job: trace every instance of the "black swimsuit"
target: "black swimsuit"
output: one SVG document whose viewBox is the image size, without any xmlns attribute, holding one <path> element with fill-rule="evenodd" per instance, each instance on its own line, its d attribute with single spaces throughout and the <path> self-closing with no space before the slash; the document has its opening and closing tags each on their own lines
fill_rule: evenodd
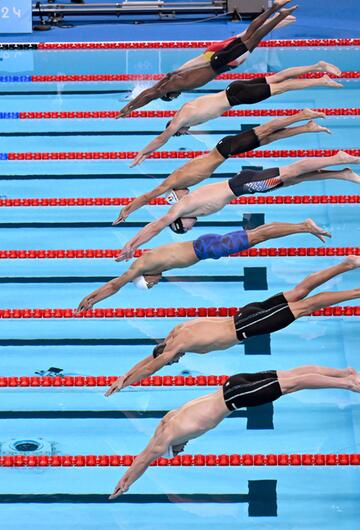
<svg viewBox="0 0 360 530">
<path fill-rule="evenodd" d="M 231 376 L 223 386 L 223 393 L 225 404 L 230 411 L 236 410 L 240 408 L 247 407 L 257 406 L 272 402 L 282 396 L 281 388 L 278 379 L 277 372 L 272 370 L 263 372 L 251 373 L 242 373 Z"/>
<path fill-rule="evenodd" d="M 210 64 L 213 70 L 218 74 L 225 72 L 234 68 L 233 66 L 229 66 L 229 64 L 241 56 L 249 51 L 245 45 L 242 41 L 241 37 L 237 37 L 228 44 L 221 50 L 213 54 L 210 60 Z"/>
<path fill-rule="evenodd" d="M 279 168 L 270 168 L 263 170 L 243 170 L 237 174 L 228 181 L 229 187 L 236 197 L 246 194 L 261 193 L 268 192 L 283 186 L 283 182 L 280 177 L 280 172 Z"/>
<path fill-rule="evenodd" d="M 234 155 L 247 152 L 257 148 L 260 146 L 259 140 L 253 128 L 252 128 L 235 135 L 227 136 L 221 139 L 216 146 L 217 151 L 226 159 L 231 156 Z"/>
<path fill-rule="evenodd" d="M 252 104 L 260 102 L 270 97 L 271 97 L 271 90 L 269 85 L 267 82 L 265 77 L 261 77 L 250 80 L 240 80 L 232 82 L 226 89 L 226 95 L 230 106 L 234 106 L 242 104 Z"/>
<path fill-rule="evenodd" d="M 286 327 L 295 320 L 294 316 L 282 292 L 262 302 L 256 302 L 248 304 L 239 310 L 233 318 L 236 331 L 237 338 L 241 341 L 255 335 L 267 334 L 277 331 Z"/>
</svg>

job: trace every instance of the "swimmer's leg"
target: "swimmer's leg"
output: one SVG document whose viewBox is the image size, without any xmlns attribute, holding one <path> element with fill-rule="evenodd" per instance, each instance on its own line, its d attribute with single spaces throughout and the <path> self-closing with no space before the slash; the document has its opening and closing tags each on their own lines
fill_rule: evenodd
<svg viewBox="0 0 360 530">
<path fill-rule="evenodd" d="M 286 185 L 293 185 L 309 181 L 318 181 L 332 179 L 339 180 L 343 180 L 355 183 L 360 184 L 360 176 L 356 173 L 350 168 L 346 168 L 342 170 L 327 170 L 323 169 L 316 171 L 304 174 L 289 181 L 288 181 Z"/>
<path fill-rule="evenodd" d="M 268 83 L 279 83 L 284 81 L 290 79 L 313 72 L 317 72 L 330 73 L 338 76 L 341 75 L 341 70 L 334 65 L 325 61 L 320 61 L 316 63 L 311 65 L 295 67 L 291 67 L 270 75 L 266 77 Z"/>
<path fill-rule="evenodd" d="M 340 263 L 309 275 L 292 289 L 284 292 L 284 296 L 288 302 L 296 302 L 300 301 L 308 295 L 312 291 L 324 283 L 340 274 L 358 268 L 360 265 L 360 257 L 353 256 L 349 256 Z"/>
<path fill-rule="evenodd" d="M 334 388 L 345 389 L 357 392 L 360 392 L 360 378 L 357 373 L 348 375 L 344 377 L 334 377 L 318 373 L 289 376 L 286 371 L 278 371 L 277 373 L 280 386 L 283 394 L 287 394 L 301 390 L 306 389 Z"/>
<path fill-rule="evenodd" d="M 249 51 L 252 52 L 258 45 L 264 37 L 274 29 L 275 29 L 278 24 L 285 19 L 294 12 L 298 8 L 296 6 L 286 9 L 282 9 L 277 15 L 267 22 L 261 25 L 249 38 L 243 37 L 243 42 Z"/>
<path fill-rule="evenodd" d="M 355 373 L 355 370 L 352 368 L 339 369 L 330 367 L 326 367 L 317 365 L 305 365 L 292 369 L 284 371 L 277 371 L 278 376 L 279 374 L 285 377 L 291 377 L 300 375 L 317 374 L 330 377 L 339 378 L 343 378 Z"/>
<path fill-rule="evenodd" d="M 241 36 L 243 40 L 249 40 L 254 34 L 279 8 L 280 6 L 275 3 L 273 3 L 271 7 L 256 17 L 246 29 L 238 36 Z M 289 1 L 285 3 L 287 3 L 291 0 L 287 0 Z"/>
<path fill-rule="evenodd" d="M 281 131 L 287 127 L 301 121 L 317 118 L 326 118 L 326 114 L 321 112 L 313 111 L 310 109 L 305 109 L 295 114 L 282 118 L 276 118 L 269 121 L 254 128 L 254 131 L 257 137 L 261 142 L 265 140 L 268 136 L 278 131 Z"/>
<path fill-rule="evenodd" d="M 275 141 L 295 136 L 299 134 L 325 132 L 323 133 L 331 134 L 331 131 L 327 128 L 320 125 L 316 122 L 311 119 L 308 123 L 300 126 L 282 129 L 275 132 L 269 135 L 263 139 L 260 143 L 261 146 L 266 145 Z"/>
<path fill-rule="evenodd" d="M 309 315 L 315 311 L 330 306 L 343 302 L 360 298 L 360 288 L 354 288 L 356 289 L 333 292 L 324 292 L 296 302 L 290 302 L 288 306 L 296 319 L 305 316 Z"/>
<path fill-rule="evenodd" d="M 325 241 L 324 237 L 330 237 L 330 234 L 315 224 L 310 218 L 305 221 L 300 223 L 287 223 L 275 222 L 263 225 L 251 230 L 247 230 L 247 234 L 249 242 L 249 246 L 251 247 L 267 240 L 284 237 L 299 233 L 308 233 L 314 235 L 323 241 Z"/>
<path fill-rule="evenodd" d="M 305 175 L 309 173 L 313 174 L 314 172 L 322 169 L 328 166 L 347 164 L 360 164 L 360 158 L 350 155 L 343 151 L 339 151 L 336 155 L 325 157 L 308 157 L 287 166 L 280 168 L 280 177 L 284 185 L 290 185 L 296 183 L 298 183 L 300 178 L 306 179 Z"/>
<path fill-rule="evenodd" d="M 284 82 L 274 83 L 270 78 L 266 78 L 270 88 L 271 96 L 282 94 L 289 91 L 298 90 L 320 86 L 339 88 L 343 88 L 343 85 L 332 79 L 329 76 L 325 75 L 320 78 L 316 79 L 291 79 L 283 81 Z"/>
</svg>

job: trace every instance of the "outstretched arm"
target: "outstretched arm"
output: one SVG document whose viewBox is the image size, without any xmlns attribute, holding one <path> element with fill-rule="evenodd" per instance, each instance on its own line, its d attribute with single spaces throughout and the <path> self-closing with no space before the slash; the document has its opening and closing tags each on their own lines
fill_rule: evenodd
<svg viewBox="0 0 360 530">
<path fill-rule="evenodd" d="M 138 455 L 130 467 L 116 486 L 109 498 L 111 500 L 126 492 L 133 483 L 145 472 L 152 462 L 163 455 L 171 443 L 171 438 L 170 433 L 161 432 L 159 436 L 156 432 L 145 449 Z"/>
<path fill-rule="evenodd" d="M 129 282 L 133 280 L 139 273 L 134 269 L 130 269 L 119 277 L 111 280 L 85 297 L 80 303 L 77 309 L 76 313 L 80 313 L 82 311 L 86 311 L 92 308 L 94 304 L 104 299 L 113 295 L 120 289 Z"/>
<path fill-rule="evenodd" d="M 181 114 L 181 109 L 176 115 L 169 125 L 166 129 L 139 152 L 133 161 L 130 165 L 131 168 L 141 163 L 152 153 L 157 150 L 161 147 L 181 128 L 183 124 L 183 120 Z"/>
<path fill-rule="evenodd" d="M 116 117 L 116 119 L 120 118 L 125 117 L 130 113 L 135 110 L 144 106 L 148 103 L 155 99 L 156 99 L 162 95 L 161 91 L 159 89 L 159 82 L 157 84 L 143 91 L 136 97 L 121 109 L 119 113 Z"/>
<path fill-rule="evenodd" d="M 155 221 L 148 224 L 138 232 L 138 234 L 127 243 L 125 245 L 116 259 L 116 261 L 127 261 L 133 257 L 136 249 L 156 236 L 164 228 L 169 225 L 181 216 L 182 209 L 179 201 L 179 203 L 170 208 L 168 213 Z"/>
<path fill-rule="evenodd" d="M 169 191 L 172 187 L 170 181 L 168 176 L 160 185 L 156 187 L 152 190 L 134 199 L 131 203 L 126 206 L 121 210 L 119 215 L 112 225 L 116 225 L 124 221 L 125 221 L 128 216 L 149 202 L 151 199 L 156 198 L 164 194 Z"/>
<path fill-rule="evenodd" d="M 144 359 L 131 368 L 124 376 L 120 376 L 107 391 L 105 395 L 108 396 L 144 379 L 150 376 L 161 369 L 168 363 L 171 362 L 178 352 L 177 349 L 172 349 L 164 350 L 164 352 L 156 358 L 149 356 Z"/>
</svg>

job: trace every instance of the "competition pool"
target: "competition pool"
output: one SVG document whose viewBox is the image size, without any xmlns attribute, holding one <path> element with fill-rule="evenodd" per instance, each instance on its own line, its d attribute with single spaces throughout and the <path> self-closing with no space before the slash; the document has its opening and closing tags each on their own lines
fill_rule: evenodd
<svg viewBox="0 0 360 530">
<path fill-rule="evenodd" d="M 170 139 L 161 158 L 147 159 L 140 167 L 128 168 L 134 154 L 165 127 L 170 111 L 196 96 L 226 87 L 230 80 L 219 79 L 168 104 L 157 100 L 130 119 L 113 119 L 130 94 L 154 82 L 146 78 L 170 71 L 199 52 L 196 48 L 142 49 L 128 46 L 123 49 L 0 49 L 0 179 L 0 280 L 1 284 L 0 355 L 0 497 L 2 522 L 7 529 L 151 529 L 215 528 L 332 529 L 355 530 L 359 519 L 360 396 L 343 390 L 309 390 L 286 396 L 272 405 L 244 410 L 228 418 L 216 429 L 189 443 L 186 455 L 151 467 L 117 503 L 106 500 L 133 456 L 142 450 L 165 412 L 216 388 L 222 375 L 312 364 L 359 368 L 358 345 L 360 304 L 357 300 L 296 322 L 284 330 L 208 356 L 188 354 L 176 365 L 164 368 L 158 376 L 106 399 L 104 395 L 110 376 L 122 374 L 151 351 L 156 339 L 164 337 L 172 327 L 198 309 L 238 307 L 290 288 L 310 273 L 339 262 L 348 254 L 359 254 L 359 186 L 343 181 L 310 182 L 264 195 L 248 196 L 199 222 L 193 230 L 182 237 L 165 230 L 145 248 L 174 241 L 189 240 L 208 232 L 221 233 L 274 221 L 299 222 L 310 217 L 333 234 L 325 246 L 312 236 L 303 234 L 265 242 L 248 255 L 204 261 L 191 268 L 168 271 L 160 284 L 146 293 L 129 285 L 95 307 L 104 310 L 78 319 L 73 312 L 82 298 L 104 282 L 122 273 L 128 265 L 114 262 L 113 256 L 144 224 L 164 214 L 167 207 L 161 204 L 143 207 L 123 225 L 111 226 L 125 200 L 148 190 L 197 152 L 210 149 L 224 136 L 305 107 L 326 109 L 332 135 L 304 134 L 260 148 L 254 157 L 228 159 L 208 182 L 227 179 L 244 167 L 261 168 L 285 165 L 307 155 L 342 149 L 358 154 L 360 84 L 356 46 L 279 46 L 258 48 L 239 73 L 269 72 L 326 59 L 342 68 L 344 89 L 317 88 L 283 94 L 257 105 L 237 107 L 244 114 L 222 117 L 194 128 L 193 134 Z M 360 271 L 351 271 L 328 282 L 321 290 L 343 290 L 359 286 Z"/>
</svg>

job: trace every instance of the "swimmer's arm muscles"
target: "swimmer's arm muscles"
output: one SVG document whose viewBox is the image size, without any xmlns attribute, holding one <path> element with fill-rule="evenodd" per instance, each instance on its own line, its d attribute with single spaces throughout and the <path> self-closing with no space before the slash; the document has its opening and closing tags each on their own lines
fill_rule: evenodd
<svg viewBox="0 0 360 530">
<path fill-rule="evenodd" d="M 158 82 L 157 84 L 143 91 L 131 101 L 120 110 L 119 117 L 127 114 L 135 110 L 144 106 L 153 100 L 159 98 L 163 93 L 157 88 Z"/>
<path fill-rule="evenodd" d="M 169 350 L 165 351 L 154 360 L 153 356 L 149 356 L 129 370 L 124 379 L 122 389 L 132 384 L 140 381 L 145 378 L 150 376 L 154 373 L 158 371 L 175 357 L 177 350 Z"/>
<path fill-rule="evenodd" d="M 177 219 L 178 215 L 174 215 L 172 211 L 174 207 L 172 207 L 168 213 L 162 217 L 148 224 L 143 228 L 139 232 L 128 244 L 133 250 L 136 249 L 143 244 L 147 242 L 157 235 L 161 230 L 170 225 L 173 221 Z"/>
<path fill-rule="evenodd" d="M 136 272 L 130 269 L 120 276 L 111 280 L 91 293 L 82 300 L 79 305 L 77 311 L 81 311 L 91 309 L 95 303 L 96 303 L 113 295 L 120 289 L 129 282 L 135 277 L 137 276 Z"/>
<path fill-rule="evenodd" d="M 156 187 L 152 190 L 136 198 L 128 205 L 124 208 L 126 216 L 130 215 L 135 211 L 143 206 L 148 203 L 151 199 L 156 198 L 164 194 L 169 191 L 172 187 L 169 181 L 169 177 L 163 181 L 160 185 Z"/>
</svg>

